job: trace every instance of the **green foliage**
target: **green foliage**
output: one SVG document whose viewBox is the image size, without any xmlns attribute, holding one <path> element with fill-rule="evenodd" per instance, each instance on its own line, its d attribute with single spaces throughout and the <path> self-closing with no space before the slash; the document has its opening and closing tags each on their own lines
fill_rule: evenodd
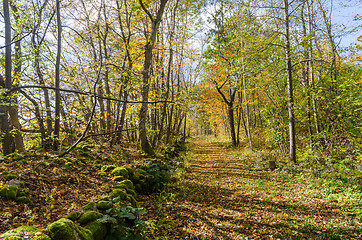
<svg viewBox="0 0 362 240">
<path fill-rule="evenodd" d="M 122 202 L 122 198 L 115 198 L 113 201 L 114 207 L 108 210 L 106 215 L 102 218 L 98 219 L 99 222 L 106 224 L 110 226 L 110 231 L 107 235 L 105 239 L 108 240 L 123 240 L 140 239 L 138 240 L 146 239 L 145 231 L 147 230 L 147 222 L 139 220 L 139 215 L 146 213 L 145 209 L 141 208 L 136 208 L 129 206 L 122 206 L 118 205 Z"/>
</svg>

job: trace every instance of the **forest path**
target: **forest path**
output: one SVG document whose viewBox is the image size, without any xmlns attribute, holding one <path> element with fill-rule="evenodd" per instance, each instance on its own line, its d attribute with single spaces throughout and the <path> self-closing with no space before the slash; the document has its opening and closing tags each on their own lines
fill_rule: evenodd
<svg viewBox="0 0 362 240">
<path fill-rule="evenodd" d="M 231 149 L 216 143 L 210 143 L 197 138 L 193 143 L 193 155 L 186 169 L 186 173 L 181 182 L 172 186 L 168 193 L 162 193 L 160 197 L 149 198 L 144 205 L 148 211 L 146 218 L 153 222 L 155 228 L 154 239 L 305 239 L 352 239 L 361 237 L 361 232 L 357 233 L 354 226 L 348 226 L 352 217 L 344 215 L 337 204 L 328 202 L 320 197 L 319 191 L 309 187 L 309 182 L 286 172 L 279 171 L 271 172 L 263 167 L 258 158 L 251 152 Z"/>
</svg>

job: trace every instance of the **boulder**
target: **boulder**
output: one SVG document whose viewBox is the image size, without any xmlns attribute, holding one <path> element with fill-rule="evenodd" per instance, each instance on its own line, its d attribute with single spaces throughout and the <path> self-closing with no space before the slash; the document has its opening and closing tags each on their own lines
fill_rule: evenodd
<svg viewBox="0 0 362 240">
<path fill-rule="evenodd" d="M 72 221 L 68 219 L 63 218 L 49 225 L 48 232 L 52 240 L 93 240 L 93 236 L 91 231 L 87 229 L 81 227 L 77 225 Z"/>
<path fill-rule="evenodd" d="M 0 239 L 7 240 L 20 240 L 24 239 L 37 240 L 51 240 L 50 237 L 47 236 L 42 233 L 42 230 L 31 226 L 22 226 L 15 229 L 11 230 L 10 230 L 1 235 L 0 234 Z"/>
<path fill-rule="evenodd" d="M 85 213 L 79 218 L 78 222 L 83 225 L 84 225 L 95 220 L 103 217 L 104 216 L 100 213 L 96 211 L 89 211 Z"/>
</svg>

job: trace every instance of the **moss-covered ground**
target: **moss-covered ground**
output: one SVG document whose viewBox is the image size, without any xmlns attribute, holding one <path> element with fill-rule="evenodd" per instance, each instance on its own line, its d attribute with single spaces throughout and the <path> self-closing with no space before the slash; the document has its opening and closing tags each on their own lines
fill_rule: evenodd
<svg viewBox="0 0 362 240">
<path fill-rule="evenodd" d="M 72 154 L 63 158 L 57 157 L 56 153 L 33 151 L 23 154 L 16 154 L 0 160 L 0 189 L 9 182 L 3 177 L 9 174 L 15 175 L 25 184 L 22 189 L 26 190 L 31 202 L 30 204 L 25 204 L 10 200 L 5 199 L 0 197 L 0 234 L 4 232 L 22 225 L 29 225 L 45 229 L 48 224 L 66 216 L 71 212 L 80 208 L 89 202 L 96 201 L 108 195 L 109 187 L 113 182 L 114 176 L 110 173 L 102 173 L 101 168 L 105 165 L 113 165 L 121 166 L 131 164 L 136 164 L 143 160 L 141 153 L 132 145 L 127 146 L 126 144 L 121 148 L 110 148 L 106 146 L 92 144 L 85 142 L 80 145 Z"/>
</svg>

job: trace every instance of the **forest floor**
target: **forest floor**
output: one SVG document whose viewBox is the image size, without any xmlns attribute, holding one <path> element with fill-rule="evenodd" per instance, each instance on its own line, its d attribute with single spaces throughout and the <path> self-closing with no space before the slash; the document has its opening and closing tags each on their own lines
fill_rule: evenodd
<svg viewBox="0 0 362 240">
<path fill-rule="evenodd" d="M 144 197 L 140 201 L 142 206 L 146 208 L 148 212 L 143 218 L 151 222 L 153 233 L 150 239 L 362 239 L 362 224 L 353 211 L 353 202 L 328 199 L 323 193 L 325 188 L 323 179 L 307 173 L 300 174 L 296 171 L 290 171 L 291 166 L 273 171 L 268 170 L 266 164 L 250 151 L 246 150 L 238 150 L 226 147 L 225 144 L 206 142 L 197 138 L 193 143 L 193 151 L 192 155 L 186 164 L 186 171 L 181 174 L 180 181 L 170 185 L 168 190 L 162 193 Z"/>
</svg>

